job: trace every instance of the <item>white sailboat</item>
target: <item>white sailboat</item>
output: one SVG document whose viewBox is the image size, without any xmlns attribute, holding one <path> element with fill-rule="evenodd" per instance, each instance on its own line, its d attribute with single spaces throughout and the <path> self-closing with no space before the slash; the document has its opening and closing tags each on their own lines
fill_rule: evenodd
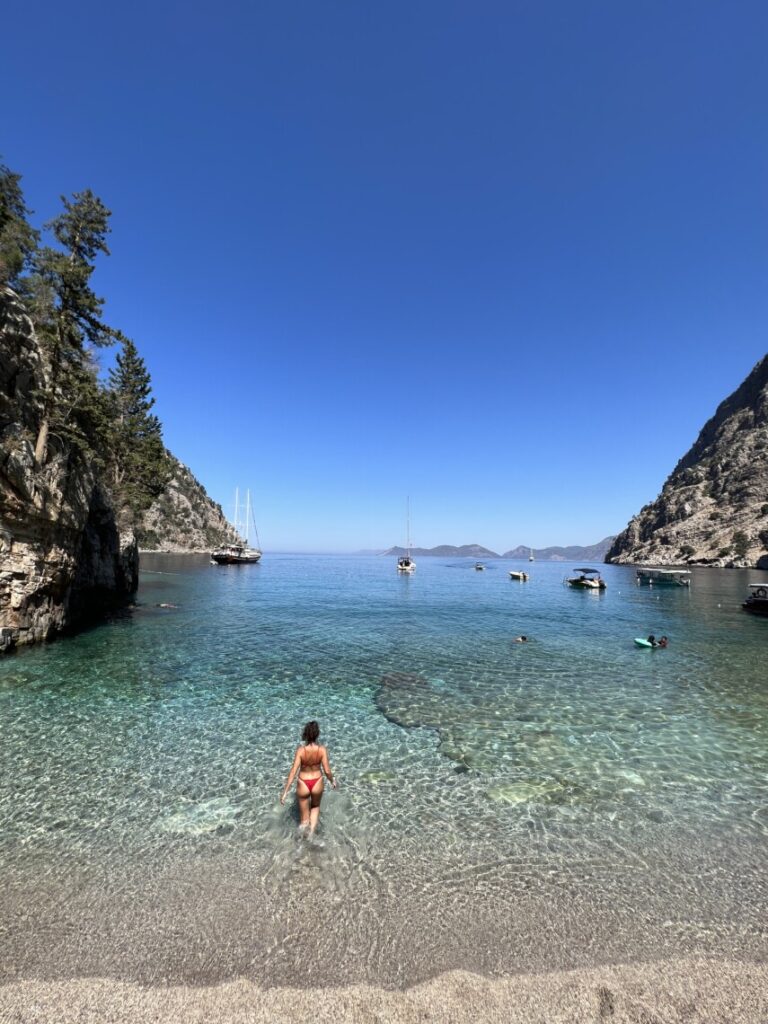
<svg viewBox="0 0 768 1024">
<path fill-rule="evenodd" d="M 397 572 L 404 574 L 411 574 L 415 572 L 416 564 L 411 555 L 410 522 L 410 500 L 408 497 L 407 502 L 407 540 L 406 555 L 398 557 L 397 568 Z"/>
<path fill-rule="evenodd" d="M 534 557 L 532 548 L 529 548 L 529 562 L 533 562 L 535 560 Z"/>
<path fill-rule="evenodd" d="M 256 528 L 250 501 L 250 490 L 247 490 L 245 517 L 243 524 L 239 523 L 239 487 L 235 493 L 235 511 L 233 525 L 235 532 L 245 538 L 245 544 L 232 543 L 215 550 L 211 553 L 211 563 L 219 565 L 240 564 L 251 564 L 258 563 L 262 556 L 262 552 L 259 546 L 258 532 Z M 252 525 L 256 536 L 257 547 L 250 546 L 250 537 L 251 527 Z"/>
</svg>

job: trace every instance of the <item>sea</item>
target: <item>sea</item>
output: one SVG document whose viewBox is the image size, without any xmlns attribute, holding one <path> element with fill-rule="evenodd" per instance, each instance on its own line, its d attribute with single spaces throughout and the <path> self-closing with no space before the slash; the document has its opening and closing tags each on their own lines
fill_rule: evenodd
<svg viewBox="0 0 768 1024">
<path fill-rule="evenodd" d="M 693 569 L 691 588 L 639 586 L 632 567 L 603 566 L 606 591 L 577 591 L 563 584 L 570 564 L 489 560 L 483 573 L 463 558 L 420 558 L 414 576 L 398 576 L 393 557 L 267 554 L 257 566 L 212 566 L 206 556 L 144 555 L 137 605 L 96 628 L 0 660 L 0 981 L 105 976 L 151 984 L 207 984 L 242 976 L 270 985 L 371 983 L 400 988 L 456 967 L 496 975 L 698 955 L 765 961 L 768 948 L 768 622 L 741 610 L 748 584 L 768 578 L 755 570 Z M 296 804 L 278 800 L 305 722 L 318 719 L 340 789 L 325 788 L 319 831 L 311 839 L 299 832 Z M 669 636 L 667 649 L 641 649 L 632 640 L 652 634 Z M 510 580 L 509 569 L 530 571 L 528 583 Z"/>
</svg>

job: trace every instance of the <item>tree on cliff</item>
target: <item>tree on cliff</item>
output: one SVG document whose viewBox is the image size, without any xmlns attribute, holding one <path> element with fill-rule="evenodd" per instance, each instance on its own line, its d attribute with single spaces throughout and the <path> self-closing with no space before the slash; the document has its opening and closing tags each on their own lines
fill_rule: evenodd
<svg viewBox="0 0 768 1024">
<path fill-rule="evenodd" d="M 31 212 L 26 206 L 20 184 L 21 175 L 15 173 L 0 162 L 0 286 L 6 285 L 18 289 L 21 274 L 28 266 L 39 241 L 39 232 L 28 223 L 27 216 Z"/>
<path fill-rule="evenodd" d="M 151 395 L 151 377 L 133 341 L 122 337 L 122 351 L 118 354 L 115 367 L 109 373 L 109 395 L 111 402 L 112 419 L 110 451 L 110 474 L 120 506 L 135 515 L 145 510 L 164 488 L 170 475 L 170 467 L 162 438 L 162 429 L 158 417 L 151 412 L 155 399 Z"/>
<path fill-rule="evenodd" d="M 29 304 L 39 335 L 46 345 L 49 359 L 47 388 L 43 398 L 43 412 L 35 449 L 35 463 L 40 466 L 45 459 L 51 429 L 80 447 L 91 448 L 94 434 L 102 433 L 105 425 L 104 397 L 98 386 L 89 357 L 92 348 L 110 344 L 122 335 L 102 321 L 103 300 L 94 293 L 90 280 L 98 253 L 109 254 L 105 239 L 108 233 L 110 212 L 90 190 L 74 194 L 71 202 L 62 196 L 64 212 L 46 225 L 62 248 L 42 247 L 33 257 L 33 273 L 29 280 Z"/>
</svg>

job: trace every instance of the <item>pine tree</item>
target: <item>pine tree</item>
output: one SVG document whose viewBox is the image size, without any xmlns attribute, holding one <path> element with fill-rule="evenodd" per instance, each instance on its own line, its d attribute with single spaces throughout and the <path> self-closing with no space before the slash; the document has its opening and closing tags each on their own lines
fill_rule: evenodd
<svg viewBox="0 0 768 1024">
<path fill-rule="evenodd" d="M 0 286 L 7 285 L 15 289 L 19 289 L 21 276 L 28 266 L 39 241 L 39 232 L 30 225 L 27 218 L 30 212 L 26 206 L 20 184 L 22 177 L 0 162 Z"/>
<path fill-rule="evenodd" d="M 131 339 L 122 337 L 122 348 L 109 375 L 109 386 L 112 405 L 113 424 L 110 451 L 110 474 L 118 501 L 122 508 L 137 517 L 164 488 L 170 474 L 170 467 L 163 442 L 160 420 L 151 411 L 156 401 L 151 394 L 151 379 L 145 363 Z"/>
<path fill-rule="evenodd" d="M 38 466 L 45 460 L 51 429 L 83 449 L 92 447 L 96 436 L 106 431 L 105 408 L 89 359 L 92 348 L 110 344 L 122 335 L 102 321 L 103 300 L 92 290 L 90 281 L 97 255 L 109 253 L 105 240 L 108 233 L 110 212 L 90 190 L 74 194 L 72 203 L 63 196 L 64 212 L 46 225 L 62 248 L 42 247 L 34 256 L 33 273 L 28 283 L 30 309 L 41 339 L 46 344 L 49 360 L 48 384 L 43 399 L 44 411 L 35 448 L 35 461 Z"/>
</svg>

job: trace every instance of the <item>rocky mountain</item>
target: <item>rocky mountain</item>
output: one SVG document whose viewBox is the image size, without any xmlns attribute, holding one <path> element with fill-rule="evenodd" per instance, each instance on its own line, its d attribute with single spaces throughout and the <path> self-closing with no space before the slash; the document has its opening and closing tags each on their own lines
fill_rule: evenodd
<svg viewBox="0 0 768 1024">
<path fill-rule="evenodd" d="M 40 467 L 35 464 L 34 443 L 43 413 L 40 396 L 45 388 L 45 360 L 32 324 L 14 291 L 0 289 L 0 649 L 42 640 L 94 618 L 130 599 L 138 584 L 138 552 L 133 532 L 120 528 L 108 494 L 91 465 L 75 456 L 70 445 L 62 438 L 52 438 L 47 459 Z"/>
<path fill-rule="evenodd" d="M 478 544 L 472 544 L 463 546 L 441 545 L 430 549 L 422 548 L 412 548 L 410 553 L 414 556 L 460 557 L 485 558 L 499 558 L 498 554 Z M 406 554 L 405 548 L 395 546 L 382 553 L 385 555 L 399 557 Z"/>
<path fill-rule="evenodd" d="M 138 543 L 142 551 L 184 552 L 207 551 L 224 544 L 242 542 L 234 528 L 226 519 L 220 506 L 210 499 L 204 488 L 187 467 L 171 454 L 166 453 L 171 465 L 171 476 L 164 490 L 143 515 L 141 525 L 137 530 Z"/>
<path fill-rule="evenodd" d="M 611 536 L 604 539 L 595 544 L 587 546 L 553 546 L 542 549 L 533 549 L 533 555 L 537 561 L 576 562 L 580 561 L 589 562 L 602 562 L 615 539 Z M 528 546 L 519 546 L 504 553 L 503 557 L 513 559 L 527 559 L 531 550 Z"/>
<path fill-rule="evenodd" d="M 768 354 L 756 366 L 736 391 L 723 401 L 702 429 L 694 444 L 673 469 L 657 499 L 643 508 L 617 537 L 606 556 L 606 561 L 617 563 L 685 564 L 768 567 Z"/>
</svg>

